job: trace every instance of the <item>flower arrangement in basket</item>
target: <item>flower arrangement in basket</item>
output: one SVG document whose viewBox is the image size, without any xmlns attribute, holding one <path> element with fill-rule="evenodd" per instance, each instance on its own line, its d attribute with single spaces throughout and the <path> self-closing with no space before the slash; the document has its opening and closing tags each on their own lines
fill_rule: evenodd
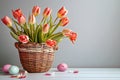
<svg viewBox="0 0 120 80">
<path fill-rule="evenodd" d="M 53 61 L 54 54 L 53 54 L 57 48 L 58 43 L 64 38 L 68 38 L 73 44 L 77 37 L 77 33 L 76 33 L 69 29 L 63 27 L 65 26 L 69 23 L 69 19 L 66 16 L 68 12 L 65 8 L 66 7 L 62 7 L 57 13 L 57 16 L 54 20 L 53 18 L 51 12 L 52 14 L 52 9 L 47 7 L 48 8 L 45 8 L 42 15 L 43 15 L 43 17 L 39 23 L 36 22 L 36 19 L 40 12 L 41 11 L 39 6 L 34 6 L 32 10 L 32 12 L 29 16 L 28 21 L 26 19 L 24 14 L 23 14 L 21 9 L 12 10 L 12 14 L 15 19 L 12 18 L 12 19 L 7 16 L 6 16 L 1 19 L 4 24 L 10 29 L 10 33 L 13 38 L 18 41 L 15 43 L 16 49 L 17 47 L 19 52 L 20 58 L 20 60 L 22 64 L 23 68 L 29 72 L 45 72 L 49 70 Z M 64 28 L 61 30 L 63 31 L 56 32 L 56 30 L 60 27 Z"/>
</svg>

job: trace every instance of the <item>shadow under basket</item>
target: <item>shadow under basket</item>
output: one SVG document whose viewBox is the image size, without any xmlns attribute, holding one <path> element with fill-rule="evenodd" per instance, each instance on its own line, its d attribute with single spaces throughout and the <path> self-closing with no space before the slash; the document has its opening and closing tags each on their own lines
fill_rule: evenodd
<svg viewBox="0 0 120 80">
<path fill-rule="evenodd" d="M 22 64 L 23 69 L 24 69 L 30 73 L 38 73 L 47 72 L 51 67 L 54 59 L 54 55 L 55 51 L 59 48 L 57 46 L 53 47 L 49 47 L 45 44 L 44 43 L 40 44 L 41 43 L 36 43 L 32 42 L 23 44 L 23 43 L 16 42 L 15 45 L 18 50 L 21 64 Z"/>
</svg>

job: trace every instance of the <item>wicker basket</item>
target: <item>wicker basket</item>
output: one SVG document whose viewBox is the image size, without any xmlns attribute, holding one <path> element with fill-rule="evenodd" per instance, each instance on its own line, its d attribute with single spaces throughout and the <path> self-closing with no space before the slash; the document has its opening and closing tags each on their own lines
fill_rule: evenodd
<svg viewBox="0 0 120 80">
<path fill-rule="evenodd" d="M 46 72 L 51 68 L 54 58 L 54 52 L 59 48 L 55 47 L 49 47 L 43 43 L 44 44 L 34 43 L 28 43 L 24 44 L 16 42 L 15 45 L 18 50 L 21 64 L 22 64 L 23 69 L 24 69 L 29 72 L 31 73 Z"/>
</svg>

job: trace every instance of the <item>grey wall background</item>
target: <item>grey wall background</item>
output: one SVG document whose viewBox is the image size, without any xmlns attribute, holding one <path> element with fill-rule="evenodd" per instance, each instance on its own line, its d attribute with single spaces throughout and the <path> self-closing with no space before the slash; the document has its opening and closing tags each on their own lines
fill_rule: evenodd
<svg viewBox="0 0 120 80">
<path fill-rule="evenodd" d="M 55 67 L 60 63 L 64 62 L 68 64 L 70 68 L 71 67 L 91 67 L 89 68 L 100 67 L 100 68 L 107 67 L 109 68 L 114 67 L 120 67 L 120 0 L 0 0 L 0 18 L 1 18 L 6 15 L 7 15 L 12 18 L 11 9 L 14 9 L 21 8 L 26 16 L 30 13 L 33 6 L 36 5 L 40 6 L 42 10 L 42 12 L 45 7 L 49 7 L 53 9 L 53 14 L 54 16 L 60 7 L 65 6 L 69 11 L 68 16 L 70 20 L 70 24 L 66 27 L 69 28 L 78 33 L 78 38 L 75 44 L 76 45 L 72 45 L 70 41 L 66 39 L 65 38 L 59 46 L 59 50 L 56 52 L 53 67 Z M 19 57 L 17 50 L 14 46 L 14 44 L 15 40 L 11 37 L 9 33 L 9 29 L 3 24 L 0 21 L 0 67 L 8 63 L 20 66 Z"/>
</svg>

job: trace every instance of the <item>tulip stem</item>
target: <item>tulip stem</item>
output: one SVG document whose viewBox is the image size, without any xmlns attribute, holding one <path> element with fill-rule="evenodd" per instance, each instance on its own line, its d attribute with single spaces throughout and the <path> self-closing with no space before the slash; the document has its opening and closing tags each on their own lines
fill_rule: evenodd
<svg viewBox="0 0 120 80">
<path fill-rule="evenodd" d="M 12 37 L 18 41 L 20 41 L 18 39 L 18 35 L 17 35 L 13 32 L 11 31 L 10 33 Z"/>
<path fill-rule="evenodd" d="M 13 27 L 9 27 L 11 28 L 9 29 L 17 35 L 17 33 Z"/>
<path fill-rule="evenodd" d="M 55 18 L 54 23 L 57 21 L 58 17 L 56 17 L 56 20 Z"/>
<path fill-rule="evenodd" d="M 50 34 L 50 35 L 54 33 L 54 32 L 59 26 L 61 22 L 60 22 L 55 26 L 57 27 L 54 27 L 51 33 Z"/>
<path fill-rule="evenodd" d="M 54 34 L 49 37 L 47 37 L 51 39 L 57 36 L 61 35 L 61 32 L 57 33 Z"/>
<path fill-rule="evenodd" d="M 41 21 L 41 24 L 43 22 L 44 18 L 44 16 Z"/>
</svg>

